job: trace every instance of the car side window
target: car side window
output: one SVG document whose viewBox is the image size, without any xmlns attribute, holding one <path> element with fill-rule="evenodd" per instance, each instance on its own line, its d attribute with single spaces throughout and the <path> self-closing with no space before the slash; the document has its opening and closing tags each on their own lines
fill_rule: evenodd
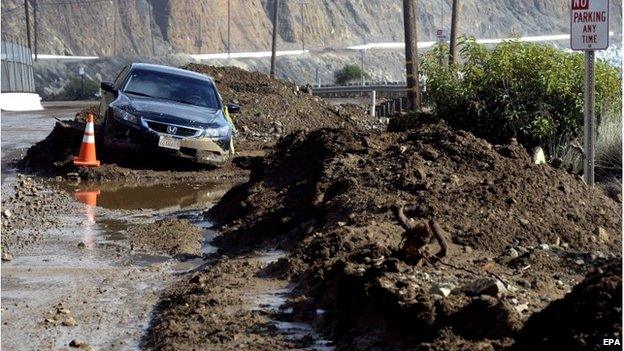
<svg viewBox="0 0 624 351">
<path fill-rule="evenodd" d="M 130 66 L 125 66 L 118 75 L 115 79 L 114 84 L 116 89 L 120 89 L 123 82 L 124 81 L 127 74 Z"/>
</svg>

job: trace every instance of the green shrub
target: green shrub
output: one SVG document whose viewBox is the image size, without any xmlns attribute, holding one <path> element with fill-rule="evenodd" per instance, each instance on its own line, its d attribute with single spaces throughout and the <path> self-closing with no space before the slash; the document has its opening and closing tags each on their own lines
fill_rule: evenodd
<svg viewBox="0 0 624 351">
<path fill-rule="evenodd" d="M 84 88 L 80 78 L 72 78 L 63 88 L 63 89 L 57 98 L 64 100 L 89 100 L 94 99 L 99 91 L 100 87 L 99 83 L 93 80 L 84 78 Z"/>
<path fill-rule="evenodd" d="M 579 136 L 582 130 L 584 90 L 584 62 L 582 54 L 563 52 L 551 46 L 526 43 L 515 40 L 506 41 L 491 49 L 477 43 L 474 38 L 460 38 L 459 51 L 462 63 L 450 67 L 440 66 L 439 57 L 445 46 L 437 46 L 425 55 L 422 65 L 422 71 L 427 77 L 427 90 L 435 115 L 446 120 L 452 125 L 472 132 L 493 142 L 505 142 L 514 136 L 527 147 L 546 144 L 553 138 L 571 138 Z M 598 61 L 596 67 L 596 106 L 620 107 L 621 98 L 621 77 L 618 70 L 604 62 Z"/>
<path fill-rule="evenodd" d="M 366 78 L 370 77 L 368 73 L 364 72 L 358 65 L 350 64 L 346 64 L 343 68 L 338 70 L 334 72 L 335 84 L 345 84 L 351 81 L 361 79 L 362 75 Z"/>
</svg>

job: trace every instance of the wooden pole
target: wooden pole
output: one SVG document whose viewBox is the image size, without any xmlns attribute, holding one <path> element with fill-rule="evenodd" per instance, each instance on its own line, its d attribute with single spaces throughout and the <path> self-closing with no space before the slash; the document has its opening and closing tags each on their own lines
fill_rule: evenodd
<svg viewBox="0 0 624 351">
<path fill-rule="evenodd" d="M 420 90 L 418 78 L 418 60 L 417 37 L 415 9 L 416 7 L 415 0 L 403 0 L 403 13 L 404 21 L 405 43 L 406 69 L 407 91 L 409 107 L 412 109 L 416 109 L 420 108 Z"/>
<path fill-rule="evenodd" d="M 231 25 L 231 7 L 230 0 L 228 0 L 227 3 L 227 14 L 228 18 L 227 29 L 227 47 L 228 59 L 230 58 L 231 50 L 231 39 L 230 35 Z"/>
<path fill-rule="evenodd" d="M 34 30 L 34 53 L 35 61 L 37 61 L 38 55 L 38 23 L 37 19 L 38 9 L 38 5 L 37 0 L 34 0 L 33 12 Z"/>
<path fill-rule="evenodd" d="M 452 7 L 451 29 L 450 36 L 449 59 L 449 65 L 455 64 L 457 61 L 457 46 L 456 42 L 457 34 L 457 29 L 458 13 L 460 5 L 459 0 L 453 0 Z"/>
<path fill-rule="evenodd" d="M 272 45 L 272 49 L 271 62 L 270 75 L 273 79 L 275 76 L 276 54 L 277 36 L 278 20 L 278 16 L 279 0 L 274 0 L 273 18 L 273 22 Z"/>
<path fill-rule="evenodd" d="M 150 28 L 151 43 L 152 51 L 152 56 L 155 56 L 155 49 L 154 36 L 152 22 L 151 24 L 153 17 L 154 19 L 153 14 L 152 4 L 150 3 L 148 4 L 149 8 L 149 15 L 148 24 Z"/>
<path fill-rule="evenodd" d="M 30 21 L 29 4 L 28 0 L 24 0 L 25 15 L 26 25 L 27 42 L 29 50 L 32 52 L 31 34 L 30 27 Z"/>
</svg>

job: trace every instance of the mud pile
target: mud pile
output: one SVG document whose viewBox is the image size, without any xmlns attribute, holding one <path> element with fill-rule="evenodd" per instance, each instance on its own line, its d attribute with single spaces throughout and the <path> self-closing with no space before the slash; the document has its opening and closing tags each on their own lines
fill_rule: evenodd
<svg viewBox="0 0 624 351">
<path fill-rule="evenodd" d="M 505 145 L 491 145 L 467 132 L 454 131 L 442 122 L 423 125 L 408 133 L 370 133 L 329 129 L 293 133 L 279 142 L 274 153 L 252 171 L 249 182 L 231 189 L 208 214 L 220 224 L 224 234 L 215 241 L 224 253 L 243 253 L 259 248 L 283 247 L 293 253 L 274 267 L 275 273 L 296 279 L 302 292 L 313 298 L 313 310 L 323 309 L 329 312 L 306 317 L 310 323 L 320 323 L 340 347 L 356 349 L 381 348 L 410 348 L 458 350 L 503 348 L 512 345 L 525 320 L 554 300 L 561 298 L 593 268 L 612 257 L 620 257 L 620 206 L 599 190 L 589 188 L 579 179 L 548 165 L 533 165 L 525 150 L 515 142 Z M 404 232 L 395 215 L 395 206 L 405 204 L 405 213 L 414 220 L 436 221 L 448 245 L 447 256 L 439 261 L 428 255 L 417 264 L 406 259 Z M 423 247 L 433 253 L 438 251 L 437 243 Z"/>
<path fill-rule="evenodd" d="M 542 311 L 531 316 L 522 331 L 515 349 L 520 350 L 532 349 L 537 350 L 555 349 L 576 350 L 601 350 L 605 349 L 603 342 L 606 338 L 617 339 L 621 338 L 622 324 L 621 316 L 622 302 L 622 269 L 620 260 L 614 260 L 611 264 L 592 273 L 561 300 L 555 301 Z M 615 350 L 621 346 L 614 346 Z"/>
<path fill-rule="evenodd" d="M 337 127 L 353 129 L 369 128 L 373 126 L 373 120 L 362 108 L 345 108 L 331 105 L 325 101 L 306 92 L 300 91 L 296 85 L 282 80 L 273 79 L 266 75 L 258 72 L 251 72 L 235 67 L 219 67 L 197 64 L 190 64 L 182 68 L 199 72 L 211 76 L 214 80 L 224 101 L 237 103 L 241 105 L 241 114 L 231 115 L 238 130 L 243 138 L 253 138 L 261 140 L 274 141 L 281 136 L 297 130 L 312 130 L 325 127 Z"/>
</svg>

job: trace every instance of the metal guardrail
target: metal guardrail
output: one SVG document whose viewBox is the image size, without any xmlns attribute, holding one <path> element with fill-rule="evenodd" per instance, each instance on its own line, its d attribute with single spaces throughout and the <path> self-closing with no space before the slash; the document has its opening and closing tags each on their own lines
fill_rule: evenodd
<svg viewBox="0 0 624 351">
<path fill-rule="evenodd" d="M 1 82 L 0 84 L 2 93 L 17 92 L 35 93 L 35 86 L 33 68 L 33 62 L 30 50 L 17 38 L 3 35 L 0 44 L 0 70 Z"/>
<path fill-rule="evenodd" d="M 314 94 L 345 93 L 349 93 L 368 92 L 372 91 L 383 92 L 400 92 L 407 91 L 407 85 L 403 83 L 398 84 L 381 84 L 359 85 L 330 86 L 312 87 L 313 93 Z"/>
</svg>

